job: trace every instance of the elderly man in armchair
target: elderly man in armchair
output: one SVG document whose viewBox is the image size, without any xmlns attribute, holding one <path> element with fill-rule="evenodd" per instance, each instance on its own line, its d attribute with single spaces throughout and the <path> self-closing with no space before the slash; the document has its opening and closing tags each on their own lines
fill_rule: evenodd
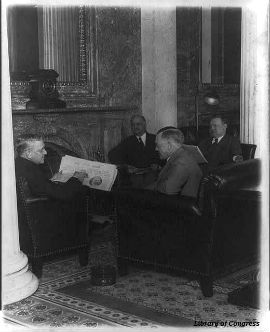
<svg viewBox="0 0 270 332">
<path fill-rule="evenodd" d="M 26 135 L 18 139 L 17 146 L 17 150 L 18 156 L 15 162 L 15 168 L 17 183 L 17 194 L 20 247 L 28 256 L 32 265 L 32 270 L 39 278 L 42 273 L 43 258 L 55 254 L 70 250 L 78 250 L 79 254 L 79 261 L 81 265 L 86 265 L 88 261 L 88 253 L 87 249 L 89 245 L 87 233 L 88 225 L 86 207 L 86 201 L 87 187 L 81 185 L 86 174 L 82 173 L 77 173 L 65 183 L 55 183 L 50 180 L 41 167 L 44 162 L 44 158 L 47 153 L 42 138 L 32 135 Z"/>
<path fill-rule="evenodd" d="M 46 195 L 52 198 L 63 200 L 70 200 L 78 193 L 85 191 L 85 188 L 81 185 L 86 174 L 82 173 L 76 172 L 72 178 L 65 183 L 60 185 L 52 182 L 47 178 L 40 165 L 44 163 L 44 158 L 47 153 L 45 149 L 45 146 L 42 138 L 34 135 L 26 135 L 18 139 L 16 146 L 18 156 L 15 161 L 15 171 L 17 177 L 24 177 L 27 181 L 32 193 L 36 195 Z"/>
</svg>

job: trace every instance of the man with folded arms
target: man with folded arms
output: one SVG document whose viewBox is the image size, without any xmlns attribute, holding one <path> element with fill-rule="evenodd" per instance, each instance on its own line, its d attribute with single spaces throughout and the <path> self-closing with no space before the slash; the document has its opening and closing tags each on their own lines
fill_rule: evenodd
<svg viewBox="0 0 270 332">
<path fill-rule="evenodd" d="M 240 142 L 237 137 L 231 136 L 226 133 L 227 129 L 227 121 L 220 116 L 216 116 L 210 120 L 210 137 L 202 141 L 199 145 L 201 151 L 205 157 L 208 162 L 208 165 L 206 165 L 205 173 L 212 171 L 218 167 L 227 164 L 235 162 L 235 163 L 243 161 L 243 160 Z"/>
</svg>

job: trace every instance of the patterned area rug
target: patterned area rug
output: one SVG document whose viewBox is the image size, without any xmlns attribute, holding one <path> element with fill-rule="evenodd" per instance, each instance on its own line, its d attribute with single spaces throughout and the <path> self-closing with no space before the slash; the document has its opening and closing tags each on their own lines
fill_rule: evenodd
<svg viewBox="0 0 270 332">
<path fill-rule="evenodd" d="M 203 298 L 197 281 L 190 281 L 186 279 L 165 274 L 134 269 L 127 276 L 118 278 L 114 286 L 99 287 L 91 285 L 91 265 L 115 263 L 115 251 L 113 243 L 114 239 L 109 234 L 103 243 L 93 243 L 92 249 L 90 253 L 90 265 L 83 268 L 79 266 L 78 259 L 74 256 L 45 264 L 43 274 L 39 288 L 35 294 L 26 299 L 4 307 L 3 313 L 5 318 L 12 322 L 28 327 L 115 327 L 119 326 L 134 327 L 193 326 L 195 321 L 255 321 L 260 319 L 260 311 L 248 308 L 235 306 L 227 303 L 227 293 L 240 286 L 252 276 L 256 268 L 252 267 L 216 281 L 213 298 Z"/>
</svg>

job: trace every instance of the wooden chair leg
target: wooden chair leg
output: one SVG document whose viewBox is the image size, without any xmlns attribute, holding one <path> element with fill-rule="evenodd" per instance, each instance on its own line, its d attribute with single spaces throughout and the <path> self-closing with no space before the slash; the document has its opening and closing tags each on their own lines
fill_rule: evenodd
<svg viewBox="0 0 270 332">
<path fill-rule="evenodd" d="M 87 266 L 88 264 L 88 247 L 83 248 L 79 249 L 79 253 L 78 251 L 79 256 L 79 260 L 80 266 Z"/>
<path fill-rule="evenodd" d="M 129 271 L 128 270 L 128 264 L 126 260 L 120 257 L 118 257 L 117 260 L 117 264 L 118 274 L 119 276 L 123 276 L 127 275 Z"/>
<path fill-rule="evenodd" d="M 31 258 L 30 262 L 31 262 L 32 267 L 32 271 L 36 276 L 36 277 L 40 279 L 42 276 L 43 262 L 43 258 L 39 257 L 40 258 Z"/>
<path fill-rule="evenodd" d="M 212 297 L 213 295 L 213 280 L 211 276 L 204 276 L 200 278 L 200 287 L 202 292 L 205 297 Z"/>
</svg>

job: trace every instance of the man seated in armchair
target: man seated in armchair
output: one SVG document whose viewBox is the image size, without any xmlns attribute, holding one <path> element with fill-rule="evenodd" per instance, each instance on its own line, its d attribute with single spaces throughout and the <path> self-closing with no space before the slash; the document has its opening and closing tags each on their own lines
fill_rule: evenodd
<svg viewBox="0 0 270 332">
<path fill-rule="evenodd" d="M 141 115 L 137 114 L 132 116 L 130 121 L 132 133 L 134 133 L 126 138 L 118 145 L 110 151 L 108 155 L 110 162 L 119 165 L 120 172 L 122 170 L 122 175 L 126 175 L 129 179 L 131 186 L 137 188 L 141 188 L 150 183 L 156 178 L 156 172 L 161 162 L 155 149 L 155 135 L 147 132 L 146 127 L 146 119 Z"/>
<path fill-rule="evenodd" d="M 239 162 L 243 161 L 242 152 L 240 142 L 238 138 L 227 134 L 226 132 L 227 128 L 227 122 L 222 116 L 216 116 L 211 119 L 210 124 L 210 130 L 209 128 L 210 137 L 200 142 L 199 147 L 209 164 L 202 168 L 205 174 L 212 171 L 218 167 L 227 164 L 235 162 Z"/>
<path fill-rule="evenodd" d="M 87 187 L 83 186 L 82 183 L 85 173 L 77 173 L 65 183 L 58 184 L 51 181 L 43 170 L 42 166 L 46 152 L 42 138 L 32 135 L 26 135 L 18 139 L 17 146 L 17 150 L 18 156 L 15 161 L 15 169 L 17 181 L 17 194 L 20 247 L 29 258 L 32 265 L 32 271 L 40 278 L 42 273 L 43 258 L 48 256 L 67 251 L 78 250 L 79 256 L 79 261 L 82 266 L 86 265 L 88 261 L 88 251 L 89 243 L 87 234 L 88 224 L 86 201 Z"/>
<path fill-rule="evenodd" d="M 167 161 L 159 174 L 157 181 L 146 187 L 146 189 L 151 189 L 165 194 L 172 195 L 181 193 L 182 195 L 196 198 L 198 193 L 202 173 L 197 163 L 196 162 L 183 147 L 184 137 L 183 133 L 177 129 L 167 129 L 158 133 L 156 139 L 156 147 L 159 153 L 160 158 Z"/>
<path fill-rule="evenodd" d="M 40 165 L 44 163 L 44 158 L 47 153 L 45 149 L 45 146 L 42 138 L 34 135 L 26 135 L 18 139 L 16 146 L 18 156 L 15 161 L 15 167 L 16 177 L 23 177 L 26 179 L 31 191 L 35 195 L 45 195 L 55 199 L 66 200 L 71 200 L 77 193 L 85 192 L 86 188 L 82 186 L 83 179 L 87 176 L 83 173 L 76 172 L 73 177 L 63 184 L 59 185 L 50 181 L 41 168 Z"/>
<path fill-rule="evenodd" d="M 165 165 L 160 172 L 156 181 L 142 189 L 121 190 L 118 194 L 118 234 L 119 244 L 118 267 L 120 274 L 126 274 L 128 270 L 128 262 L 140 262 L 151 265 L 155 268 L 173 269 L 175 271 L 188 271 L 199 275 L 201 287 L 205 296 L 213 296 L 211 279 L 207 279 L 209 268 L 208 229 L 201 220 L 201 212 L 196 203 L 202 175 L 202 171 L 191 155 L 183 148 L 184 137 L 182 132 L 175 128 L 164 128 L 158 132 L 156 139 L 156 147 L 162 160 L 167 160 Z"/>
</svg>

